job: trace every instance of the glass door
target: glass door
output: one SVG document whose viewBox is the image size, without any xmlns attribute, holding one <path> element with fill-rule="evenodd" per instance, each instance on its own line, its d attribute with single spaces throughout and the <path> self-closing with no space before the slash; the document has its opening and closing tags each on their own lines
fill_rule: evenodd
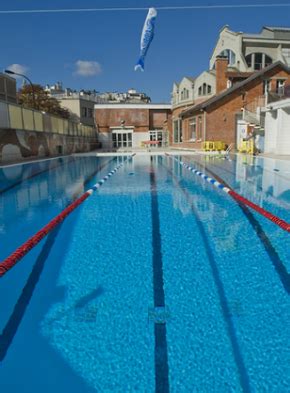
<svg viewBox="0 0 290 393">
<path fill-rule="evenodd" d="M 152 142 L 156 142 L 156 144 L 151 146 L 160 147 L 166 146 L 167 142 L 166 133 L 166 131 L 160 130 L 151 130 L 150 132 L 149 130 L 150 140 Z"/>
<path fill-rule="evenodd" d="M 116 131 L 112 133 L 112 137 L 113 147 L 118 149 L 121 148 L 131 148 L 132 146 L 132 132 L 128 132 L 120 131 L 121 132 Z"/>
</svg>

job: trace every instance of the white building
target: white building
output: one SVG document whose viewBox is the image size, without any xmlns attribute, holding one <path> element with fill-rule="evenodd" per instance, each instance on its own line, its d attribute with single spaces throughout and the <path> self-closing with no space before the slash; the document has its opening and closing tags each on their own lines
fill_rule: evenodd
<svg viewBox="0 0 290 393">
<path fill-rule="evenodd" d="M 290 28 L 280 27 L 272 27 L 264 26 L 259 34 L 252 34 L 230 31 L 228 24 L 221 29 L 209 63 L 209 70 L 204 72 L 195 78 L 189 77 L 185 77 L 178 83 L 174 83 L 172 91 L 172 107 L 174 109 L 191 104 L 197 104 L 207 99 L 216 94 L 216 74 L 215 65 L 217 57 L 228 57 L 228 62 L 227 74 L 228 82 L 228 87 L 249 77 L 253 72 L 258 71 L 266 67 L 275 62 L 280 61 L 285 65 L 290 66 Z M 283 80 L 280 85 L 276 85 L 282 96 L 284 92 Z"/>
<path fill-rule="evenodd" d="M 270 153 L 284 155 L 290 155 L 290 99 L 286 99 L 279 101 L 275 102 L 268 105 L 265 120 L 265 138 L 264 153 Z"/>
<path fill-rule="evenodd" d="M 214 69 L 215 61 L 216 57 L 222 55 L 228 57 L 229 65 L 242 72 L 249 72 L 257 71 L 277 61 L 280 61 L 289 66 L 290 64 L 290 28 L 280 27 L 274 27 L 264 26 L 259 34 L 251 34 L 240 32 L 234 32 L 230 30 L 228 24 L 221 29 L 217 43 L 213 51 L 210 61 L 210 69 Z"/>
</svg>

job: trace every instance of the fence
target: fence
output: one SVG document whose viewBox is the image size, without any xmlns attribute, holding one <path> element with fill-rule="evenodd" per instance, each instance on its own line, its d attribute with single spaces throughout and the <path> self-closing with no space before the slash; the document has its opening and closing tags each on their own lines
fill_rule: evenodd
<svg viewBox="0 0 290 393">
<path fill-rule="evenodd" d="M 94 127 L 88 126 L 42 112 L 25 108 L 19 105 L 9 103 L 0 101 L 0 128 L 7 128 L 31 131 L 54 133 L 58 134 L 82 137 L 96 137 L 96 130 Z"/>
</svg>

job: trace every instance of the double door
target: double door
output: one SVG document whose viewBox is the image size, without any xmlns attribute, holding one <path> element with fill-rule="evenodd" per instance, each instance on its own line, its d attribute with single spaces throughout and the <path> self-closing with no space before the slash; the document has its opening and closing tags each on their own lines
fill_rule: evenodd
<svg viewBox="0 0 290 393">
<path fill-rule="evenodd" d="M 120 132 L 116 131 L 112 133 L 112 137 L 113 147 L 118 149 L 121 148 L 131 148 L 132 146 L 132 132 L 126 132 L 122 131 Z"/>
</svg>

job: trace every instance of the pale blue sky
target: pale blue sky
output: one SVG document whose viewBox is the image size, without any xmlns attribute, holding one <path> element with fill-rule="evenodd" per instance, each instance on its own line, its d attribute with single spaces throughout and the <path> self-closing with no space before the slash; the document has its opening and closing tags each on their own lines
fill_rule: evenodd
<svg viewBox="0 0 290 393">
<path fill-rule="evenodd" d="M 278 26 L 290 26 L 290 8 L 265 8 L 238 9 L 188 10 L 170 11 L 160 10 L 157 17 L 155 35 L 146 59 L 144 73 L 133 71 L 139 52 L 140 36 L 147 11 L 37 14 L 0 14 L 1 53 L 0 68 L 4 69 L 13 64 L 20 64 L 33 82 L 43 84 L 52 84 L 57 81 L 62 81 L 65 87 L 92 89 L 100 91 L 125 91 L 133 87 L 148 94 L 154 102 L 169 102 L 173 82 L 181 79 L 184 75 L 195 76 L 208 68 L 209 58 L 218 36 L 219 30 L 227 23 L 232 30 L 253 33 L 258 33 L 263 25 Z M 223 0 L 204 2 L 200 0 L 172 0 L 140 1 L 128 0 L 123 1 L 111 0 L 52 0 L 48 1 L 30 0 L 13 0 L 0 4 L 0 10 L 53 8 L 139 7 L 184 5 L 245 4 L 249 1 Z M 273 4 L 268 0 L 254 0 L 249 4 Z M 280 0 L 286 4 L 290 2 Z"/>
</svg>

